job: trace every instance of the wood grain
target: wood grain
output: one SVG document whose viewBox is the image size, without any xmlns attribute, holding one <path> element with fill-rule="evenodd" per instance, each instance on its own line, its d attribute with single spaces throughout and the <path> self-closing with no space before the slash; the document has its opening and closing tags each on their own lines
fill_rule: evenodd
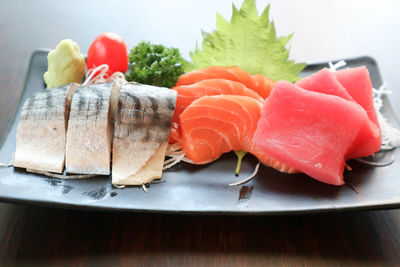
<svg viewBox="0 0 400 267">
<path fill-rule="evenodd" d="M 400 218 L 398 211 L 355 212 L 351 213 L 269 217 L 248 217 L 176 216 L 133 214 L 116 214 L 55 209 L 0 204 L 0 264 L 76 265 L 87 265 L 105 264 L 130 266 L 134 265 L 149 266 L 220 266 L 224 265 L 239 266 L 249 265 L 256 266 L 263 266 L 267 263 L 273 266 L 291 266 L 295 265 L 316 266 L 357 266 L 396 265 L 400 258 L 400 232 L 398 225 Z"/>
<path fill-rule="evenodd" d="M 107 266 L 286 266 L 397 266 L 400 262 L 400 215 L 398 210 L 386 211 L 354 212 L 314 215 L 259 217 L 230 217 L 149 215 L 143 214 L 118 214 L 67 210 L 8 204 L 0 204 L 0 266 Z M 11 120 L 22 89 L 30 55 L 34 49 L 44 47 L 53 48 L 60 40 L 68 37 L 77 40 L 85 53 L 92 39 L 103 30 L 116 31 L 127 37 L 127 43 L 131 45 L 150 36 L 140 21 L 154 20 L 154 25 L 147 25 L 149 30 L 165 31 L 161 22 L 168 21 L 170 30 L 175 37 L 183 35 L 171 26 L 171 21 L 178 24 L 180 19 L 173 15 L 170 20 L 156 10 L 137 11 L 134 3 L 101 1 L 8 1 L 2 1 L 0 12 L 0 109 L 0 138 L 4 135 Z M 215 16 L 215 10 L 209 11 L 200 1 L 191 3 L 205 13 L 210 12 Z M 173 43 L 174 38 L 164 37 L 163 41 Z M 225 1 L 225 5 L 230 5 L 230 1 Z M 96 11 L 92 9 L 96 2 Z"/>
</svg>

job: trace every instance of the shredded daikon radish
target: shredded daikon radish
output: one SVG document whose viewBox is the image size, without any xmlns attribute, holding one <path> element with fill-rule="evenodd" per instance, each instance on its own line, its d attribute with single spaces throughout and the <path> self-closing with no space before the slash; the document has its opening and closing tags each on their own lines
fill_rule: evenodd
<svg viewBox="0 0 400 267">
<path fill-rule="evenodd" d="M 116 72 L 114 73 L 109 77 L 108 73 L 109 67 L 107 64 L 102 64 L 95 68 L 89 69 L 86 74 L 86 79 L 84 83 L 82 85 L 84 86 L 90 84 L 107 82 L 112 81 L 119 81 L 122 83 L 126 83 L 125 75 L 121 72 Z"/>
<path fill-rule="evenodd" d="M 391 164 L 395 161 L 395 157 L 393 153 L 389 161 L 385 162 L 381 162 L 371 161 L 364 159 L 360 158 L 356 159 L 356 160 L 365 164 L 366 164 L 377 167 L 382 167 L 387 166 Z"/>
<path fill-rule="evenodd" d="M 40 171 L 31 169 L 27 169 L 28 172 L 39 174 L 42 174 L 49 177 L 61 179 L 78 179 L 89 178 L 99 176 L 99 175 L 94 174 L 90 174 L 72 175 L 67 175 L 51 173 L 52 172 Z"/>
<path fill-rule="evenodd" d="M 143 191 L 147 193 L 148 191 L 145 184 L 142 184 L 142 187 Z"/>
<path fill-rule="evenodd" d="M 182 161 L 185 162 L 190 163 L 194 163 L 189 159 L 187 158 L 183 150 L 181 145 L 177 143 L 173 144 L 168 144 L 166 155 L 170 159 L 165 160 L 163 170 L 168 169 L 174 166 Z"/>
<path fill-rule="evenodd" d="M 331 62 L 328 63 L 329 67 L 329 69 L 331 72 L 335 72 L 337 69 L 342 67 L 346 65 L 346 62 L 344 60 L 340 60 L 342 61 L 339 61 L 334 64 Z"/>
<path fill-rule="evenodd" d="M 14 164 L 15 153 L 14 152 L 11 156 L 11 157 L 8 163 L 0 163 L 0 168 L 4 168 L 3 167 L 5 168 L 12 167 Z"/>
<path fill-rule="evenodd" d="M 9 163 L 0 163 L 0 167 L 4 167 L 5 168 L 14 166 L 13 165 L 13 163 L 11 162 L 7 162 Z"/>
<path fill-rule="evenodd" d="M 9 168 L 7 167 L 12 167 L 14 163 L 14 160 L 12 159 L 7 163 L 0 163 L 0 167 Z"/>
<path fill-rule="evenodd" d="M 383 103 L 382 96 L 387 95 L 392 92 L 386 89 L 386 85 L 385 83 L 377 89 L 373 89 L 374 93 L 374 104 L 381 129 L 382 135 L 382 147 L 387 150 L 389 148 L 394 148 L 400 145 L 400 130 L 391 125 L 382 114 L 381 109 L 383 107 Z"/>
<path fill-rule="evenodd" d="M 259 161 L 255 168 L 252 174 L 244 179 L 234 183 L 229 184 L 229 186 L 235 186 L 240 185 L 246 183 L 254 178 L 257 174 L 260 166 L 260 162 Z"/>
</svg>

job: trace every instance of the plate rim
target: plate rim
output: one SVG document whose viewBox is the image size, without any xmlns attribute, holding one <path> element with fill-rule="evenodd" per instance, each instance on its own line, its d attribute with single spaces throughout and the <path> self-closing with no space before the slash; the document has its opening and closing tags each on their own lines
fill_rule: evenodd
<svg viewBox="0 0 400 267">
<path fill-rule="evenodd" d="M 283 215 L 311 214 L 345 212 L 352 211 L 360 211 L 382 209 L 386 210 L 400 208 L 400 201 L 396 203 L 383 203 L 376 202 L 372 204 L 359 205 L 332 206 L 326 207 L 297 209 L 253 211 L 255 210 L 197 210 L 163 209 L 157 208 L 153 209 L 145 208 L 112 207 L 113 206 L 89 205 L 84 203 L 76 204 L 69 202 L 51 201 L 25 198 L 0 195 L 0 202 L 7 203 L 29 205 L 34 205 L 44 207 L 60 208 L 70 210 L 86 210 L 109 212 L 135 213 L 158 214 L 189 215 L 207 215 L 250 216 Z M 25 74 L 25 78 L 23 88 L 14 108 L 12 120 L 9 120 L 6 130 L 0 141 L 0 149 L 4 144 L 5 140 L 9 133 L 11 126 L 17 118 L 17 112 L 24 93 L 27 89 L 29 72 L 32 66 L 33 59 L 36 54 L 48 53 L 51 49 L 37 49 L 32 52 L 29 61 L 28 68 Z M 331 60 L 335 62 L 342 60 L 349 61 L 367 61 L 376 66 L 377 75 L 382 83 L 382 80 L 378 65 L 375 59 L 370 56 L 355 57 Z M 388 98 L 384 109 L 393 114 L 393 118 L 398 124 L 398 119 L 393 110 L 393 107 Z M 320 62 L 314 62 L 306 65 L 305 69 L 327 64 L 330 61 L 324 61 Z"/>
</svg>

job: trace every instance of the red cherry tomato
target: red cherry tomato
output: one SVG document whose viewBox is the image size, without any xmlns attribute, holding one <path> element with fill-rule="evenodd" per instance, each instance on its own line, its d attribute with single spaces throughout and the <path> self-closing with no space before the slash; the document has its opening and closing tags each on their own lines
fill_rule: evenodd
<svg viewBox="0 0 400 267">
<path fill-rule="evenodd" d="M 127 47 L 121 36 L 119 34 L 110 32 L 105 32 L 96 37 L 92 43 L 88 51 L 87 62 L 87 69 L 91 69 L 103 64 L 107 64 L 109 67 L 108 76 L 115 72 L 120 71 L 125 73 L 128 68 L 128 60 Z"/>
</svg>

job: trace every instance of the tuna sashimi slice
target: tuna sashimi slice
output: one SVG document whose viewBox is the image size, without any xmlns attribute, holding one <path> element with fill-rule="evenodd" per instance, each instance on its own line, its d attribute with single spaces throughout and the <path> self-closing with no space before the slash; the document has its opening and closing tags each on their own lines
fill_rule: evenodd
<svg viewBox="0 0 400 267">
<path fill-rule="evenodd" d="M 380 128 L 375 108 L 374 109 L 373 92 L 373 88 L 367 68 L 364 66 L 354 68 L 348 68 L 334 72 L 334 74 L 337 79 L 357 103 L 358 103 L 365 109 L 367 113 L 369 118 Z"/>
<path fill-rule="evenodd" d="M 182 112 L 195 100 L 203 96 L 210 95 L 239 95 L 248 96 L 253 98 L 263 103 L 263 98 L 259 94 L 252 90 L 247 88 L 246 86 L 239 82 L 229 80 L 221 79 L 209 79 L 207 80 L 203 80 L 193 84 L 177 86 L 172 89 L 177 91 L 177 100 L 176 107 L 173 119 L 171 130 L 170 142 L 175 142 L 179 137 L 179 117 Z"/>
<path fill-rule="evenodd" d="M 331 72 L 326 68 L 325 68 L 297 82 L 296 85 L 310 91 L 318 92 L 338 96 L 350 101 L 354 102 L 353 98 L 342 84 L 336 79 L 335 74 Z M 380 130 L 372 120 L 366 120 L 363 126 L 346 156 L 348 158 L 355 158 L 368 156 L 373 154 L 378 151 L 381 145 L 381 141 Z M 368 94 L 372 94 L 372 90 L 370 93 L 367 89 L 364 93 Z"/>
<path fill-rule="evenodd" d="M 311 91 L 334 95 L 338 96 L 350 101 L 354 101 L 353 99 L 347 91 L 339 82 L 336 78 L 335 75 L 326 68 L 324 68 L 319 71 L 310 75 L 310 76 L 304 78 L 295 83 L 296 85 L 304 89 Z"/>
<path fill-rule="evenodd" d="M 261 74 L 250 75 L 250 74 L 236 66 L 227 67 L 225 66 L 212 66 L 207 68 L 193 71 L 182 75 L 175 86 L 188 85 L 204 80 L 211 79 L 217 79 L 215 78 L 230 80 L 239 82 L 243 84 L 248 88 L 253 90 L 257 92 L 261 97 L 266 98 L 270 93 L 276 82 Z"/>
<path fill-rule="evenodd" d="M 278 82 L 270 96 L 265 102 L 253 141 L 264 153 L 281 162 L 297 169 L 322 182 L 335 185 L 342 185 L 346 154 L 357 136 L 360 129 L 368 118 L 364 109 L 359 105 L 336 96 L 308 91 L 288 82 Z"/>
<path fill-rule="evenodd" d="M 275 168 L 281 171 L 292 173 L 296 170 L 272 159 L 255 145 L 252 140 L 262 109 L 262 103 L 248 96 L 226 95 L 217 95 L 215 96 L 204 96 L 196 100 L 184 110 L 180 117 L 182 134 L 180 142 L 187 157 L 196 164 L 203 164 L 211 162 L 217 159 L 224 153 L 234 150 L 242 150 L 250 153 L 254 155 L 264 164 Z"/>
</svg>

